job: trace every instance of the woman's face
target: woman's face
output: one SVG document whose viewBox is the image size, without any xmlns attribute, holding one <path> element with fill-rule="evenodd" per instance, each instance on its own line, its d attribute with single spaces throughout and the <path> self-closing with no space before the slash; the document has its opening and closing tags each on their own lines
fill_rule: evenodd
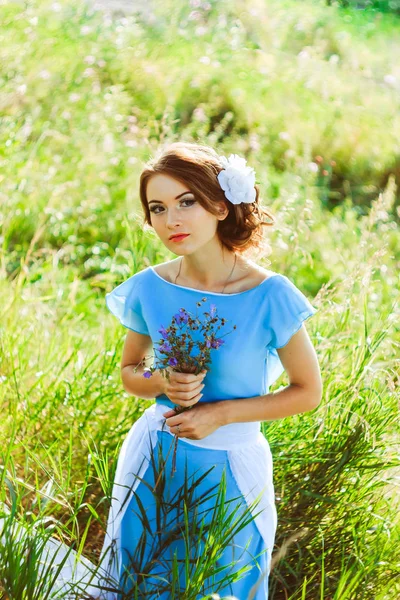
<svg viewBox="0 0 400 600">
<path fill-rule="evenodd" d="M 206 244 L 215 237 L 219 219 L 204 208 L 200 204 L 186 185 L 165 174 L 155 174 L 149 180 L 147 186 L 147 197 L 150 214 L 151 224 L 159 237 L 166 247 L 176 254 L 190 254 Z M 171 234 L 183 233 L 190 234 L 179 241 L 169 239 Z M 227 207 L 221 215 L 227 215 Z"/>
</svg>

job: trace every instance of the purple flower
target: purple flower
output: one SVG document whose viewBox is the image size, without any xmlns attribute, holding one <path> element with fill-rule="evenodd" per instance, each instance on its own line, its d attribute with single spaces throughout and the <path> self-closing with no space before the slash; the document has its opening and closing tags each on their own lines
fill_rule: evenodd
<svg viewBox="0 0 400 600">
<path fill-rule="evenodd" d="M 172 318 L 171 325 L 167 328 L 161 325 L 158 331 L 163 337 L 155 343 L 159 346 L 159 351 L 164 355 L 161 359 L 160 363 L 163 369 L 170 367 L 175 367 L 180 368 L 181 352 L 188 352 L 190 355 L 190 366 L 198 360 L 202 363 L 209 360 L 210 350 L 217 349 L 225 343 L 222 338 L 216 338 L 216 332 L 212 324 L 213 323 L 221 320 L 221 325 L 225 325 L 225 320 L 217 317 L 217 304 L 210 304 L 209 312 L 205 314 L 206 318 L 204 323 L 199 319 L 197 315 L 193 319 L 193 314 L 184 308 L 179 308 Z M 195 341 L 191 336 L 191 333 L 201 328 L 203 332 L 203 343 Z M 204 351 L 199 357 L 193 357 L 191 354 L 192 347 L 197 345 Z M 178 333 L 176 325 L 181 325 L 182 323 L 186 324 L 188 331 Z M 207 297 L 203 297 L 201 301 L 195 304 L 201 307 L 201 303 L 207 301 Z M 147 378 L 151 377 L 150 372 L 143 375 Z M 175 346 L 180 348 L 179 355 L 175 350 Z M 179 358 L 175 357 L 176 354 Z"/>
<path fill-rule="evenodd" d="M 150 371 L 145 371 L 143 374 L 144 377 L 148 379 L 149 378 L 152 376 L 152 372 Z"/>
<path fill-rule="evenodd" d="M 212 347 L 218 349 L 221 345 L 225 343 L 223 339 L 219 338 L 211 343 Z"/>
<path fill-rule="evenodd" d="M 167 353 L 171 351 L 172 349 L 171 345 L 167 342 L 165 342 L 159 346 L 159 348 L 160 352 Z"/>
<path fill-rule="evenodd" d="M 159 334 L 160 332 L 162 336 L 165 340 L 168 336 L 168 333 L 166 329 L 162 326 L 161 325 L 161 329 L 158 330 Z"/>
<path fill-rule="evenodd" d="M 174 317 L 176 321 L 178 324 L 183 323 L 187 323 L 188 319 L 188 315 L 184 311 L 184 309 L 180 309 L 180 313 L 175 314 Z"/>
</svg>

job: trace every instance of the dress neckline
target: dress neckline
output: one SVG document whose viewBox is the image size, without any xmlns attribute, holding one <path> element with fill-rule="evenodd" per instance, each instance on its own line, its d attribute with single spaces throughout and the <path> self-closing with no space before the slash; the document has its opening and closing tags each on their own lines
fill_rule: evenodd
<svg viewBox="0 0 400 600">
<path fill-rule="evenodd" d="M 236 296 L 248 293 L 256 290 L 262 286 L 268 281 L 280 275 L 279 273 L 274 273 L 267 278 L 262 281 L 261 283 L 254 287 L 244 291 L 235 293 L 222 293 L 214 292 L 206 290 L 200 290 L 196 288 L 193 288 L 176 284 L 168 281 L 162 277 L 156 271 L 153 266 L 149 267 L 153 274 L 162 281 L 167 284 L 174 287 L 187 290 L 198 293 L 215 295 L 218 296 Z"/>
</svg>

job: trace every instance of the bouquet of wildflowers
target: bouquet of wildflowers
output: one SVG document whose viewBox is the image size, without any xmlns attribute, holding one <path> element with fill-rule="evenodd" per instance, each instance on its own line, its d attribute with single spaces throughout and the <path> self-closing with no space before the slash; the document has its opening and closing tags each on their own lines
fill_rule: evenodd
<svg viewBox="0 0 400 600">
<path fill-rule="evenodd" d="M 208 368 L 211 361 L 211 351 L 216 350 L 225 343 L 223 339 L 230 331 L 221 336 L 217 333 L 226 323 L 226 319 L 217 317 L 217 306 L 211 303 L 209 312 L 204 312 L 205 319 L 202 321 L 196 313 L 195 317 L 183 307 L 172 318 L 171 325 L 167 328 L 162 327 L 158 330 L 163 339 L 156 343 L 159 353 L 163 356 L 158 356 L 159 366 L 145 367 L 143 377 L 150 378 L 155 370 L 159 369 L 163 376 L 169 380 L 171 370 L 182 373 L 192 373 L 196 375 Z M 190 333 L 194 331 L 199 331 L 202 335 L 202 340 L 194 341 Z M 177 414 L 193 408 L 175 405 L 174 409 Z M 173 474 L 175 469 L 177 443 L 177 436 L 175 442 L 173 462 Z M 199 308 L 208 299 L 204 296 L 201 301 L 196 303 Z M 236 330 L 236 324 L 232 328 Z"/>
</svg>

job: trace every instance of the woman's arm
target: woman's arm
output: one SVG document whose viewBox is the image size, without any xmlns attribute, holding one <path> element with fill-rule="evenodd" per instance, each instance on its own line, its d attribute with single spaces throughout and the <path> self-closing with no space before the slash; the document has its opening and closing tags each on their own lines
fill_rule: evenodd
<svg viewBox="0 0 400 600">
<path fill-rule="evenodd" d="M 295 333 L 284 347 L 277 349 L 282 364 L 289 377 L 290 385 L 278 391 L 264 395 L 246 399 L 238 399 L 216 402 L 216 409 L 219 413 L 219 418 L 223 425 L 238 422 L 265 421 L 279 419 L 311 410 L 318 406 L 322 397 L 322 383 L 319 365 L 315 350 L 303 323 L 299 331 Z"/>
<path fill-rule="evenodd" d="M 121 377 L 125 391 L 137 397 L 147 399 L 154 398 L 164 393 L 165 379 L 157 368 L 149 379 L 143 376 L 145 365 L 135 366 L 137 365 L 127 365 L 121 369 Z"/>
<path fill-rule="evenodd" d="M 151 337 L 131 330 L 126 335 L 121 361 L 121 377 L 124 389 L 128 393 L 141 398 L 148 399 L 154 398 L 164 392 L 165 379 L 159 370 L 155 370 L 150 378 L 143 377 L 146 356 L 152 347 L 152 342 Z"/>
</svg>

